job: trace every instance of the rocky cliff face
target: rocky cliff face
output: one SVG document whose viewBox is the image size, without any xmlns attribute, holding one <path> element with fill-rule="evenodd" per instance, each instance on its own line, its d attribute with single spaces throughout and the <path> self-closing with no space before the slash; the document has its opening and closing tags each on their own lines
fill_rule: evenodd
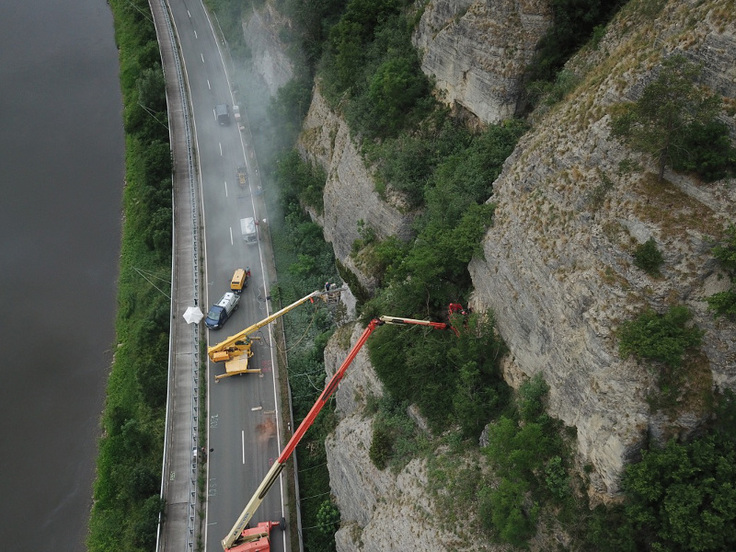
<svg viewBox="0 0 736 552">
<path fill-rule="evenodd" d="M 244 36 L 247 44 L 251 51 L 251 57 L 253 64 L 253 73 L 260 76 L 270 96 L 275 95 L 278 90 L 293 78 L 293 62 L 279 36 L 280 29 L 291 28 L 291 22 L 280 14 L 270 2 L 265 2 L 261 9 L 250 12 L 243 26 Z"/>
<path fill-rule="evenodd" d="M 486 123 L 494 123 L 514 116 L 521 90 L 521 75 L 532 57 L 537 43 L 551 25 L 552 17 L 548 0 L 431 0 L 426 5 L 412 40 L 420 53 L 423 71 L 435 79 L 440 98 L 449 105 L 459 104 Z"/>
<path fill-rule="evenodd" d="M 397 474 L 388 469 L 378 471 L 368 456 L 373 434 L 372 419 L 363 414 L 368 396 L 380 397 L 384 392 L 363 348 L 345 375 L 336 396 L 336 411 L 341 420 L 336 430 L 326 441 L 331 488 L 341 514 L 341 527 L 336 534 L 337 550 L 341 552 L 409 552 L 474 550 L 471 538 L 441 528 L 437 521 L 438 513 L 426 490 L 428 478 L 426 460 L 413 460 Z M 325 364 L 328 375 L 333 374 L 348 354 L 343 332 L 352 328 L 344 327 L 329 343 L 325 351 Z M 354 344 L 362 332 L 361 328 L 355 327 L 349 342 Z M 492 552 L 492 546 L 483 549 Z"/>
<path fill-rule="evenodd" d="M 476 310 L 492 309 L 497 315 L 498 328 L 514 356 L 506 372 L 510 382 L 541 372 L 550 387 L 550 414 L 577 428 L 580 463 L 593 465 L 592 490 L 602 500 L 616 496 L 623 464 L 633 457 L 647 437 L 658 439 L 694 430 L 702 416 L 702 405 L 695 397 L 712 386 L 733 388 L 736 383 L 736 334 L 732 323 L 712 319 L 704 299 L 720 285 L 707 237 L 718 236 L 732 219 L 736 194 L 732 181 L 704 185 L 682 175 L 666 174 L 667 182 L 658 183 L 651 159 L 633 154 L 609 136 L 610 106 L 629 98 L 634 99 L 662 55 L 681 50 L 691 59 L 706 65 L 705 81 L 733 101 L 736 88 L 726 61 L 736 56 L 733 15 L 726 26 L 716 2 L 670 2 L 655 21 L 638 21 L 625 10 L 618 24 L 613 26 L 599 50 L 582 55 L 571 65 L 585 80 L 565 102 L 538 119 L 536 126 L 520 143 L 495 184 L 492 201 L 498 204 L 494 226 L 484 240 L 484 257 L 471 262 Z M 703 360 L 689 378 L 691 400 L 678 405 L 675 417 L 651 411 L 646 399 L 655 386 L 651 375 L 633 360 L 622 360 L 617 353 L 616 328 L 648 306 L 661 312 L 674 303 L 686 304 L 695 315 L 695 323 L 706 331 Z M 661 278 L 651 278 L 632 264 L 633 248 L 653 236 L 665 258 Z M 632 171 L 625 168 L 636 163 L 642 168 Z"/>
<path fill-rule="evenodd" d="M 323 167 L 327 175 L 324 193 L 324 213 L 320 215 L 313 212 L 311 216 L 323 226 L 325 239 L 332 244 L 336 257 L 356 274 L 364 288 L 373 289 L 376 283 L 374 277 L 364 271 L 351 256 L 353 243 L 361 237 L 359 220 L 367 228 L 371 228 L 380 240 L 393 235 L 405 241 L 411 237 L 411 217 L 401 213 L 399 199 L 382 198 L 376 191 L 371 175 L 351 137 L 346 123 L 331 110 L 316 87 L 311 105 L 299 140 L 298 147 L 303 157 Z"/>
<path fill-rule="evenodd" d="M 469 267 L 475 288 L 474 309 L 492 309 L 510 352 L 504 375 L 512 386 L 540 372 L 550 386 L 549 412 L 577 429 L 579 466 L 592 466 L 590 494 L 601 501 L 616 499 L 622 468 L 648 437 L 656 440 L 695 430 L 702 417 L 701 391 L 736 386 L 736 332 L 732 323 L 716 320 L 706 311 L 705 297 L 727 286 L 711 256 L 708 237 L 718 235 L 733 218 L 736 189 L 733 181 L 704 185 L 685 176 L 668 173 L 664 184 L 657 182 L 651 160 L 626 149 L 609 135 L 611 108 L 623 100 L 636 100 L 662 56 L 678 50 L 704 65 L 704 83 L 736 105 L 736 37 L 733 10 L 718 0 L 665 2 L 660 14 L 636 15 L 633 5 L 625 8 L 595 49 L 582 52 L 568 67 L 582 82 L 562 103 L 534 115 L 534 128 L 520 142 L 495 184 L 496 221 L 483 242 L 484 257 L 474 259 Z M 361 407 L 364 397 L 382 392 L 364 354 L 360 353 L 336 395 L 341 423 L 327 445 L 331 483 L 345 524 L 337 534 L 338 550 L 457 550 L 457 536 L 444 533 L 428 520 L 437 516 L 422 489 L 426 482 L 426 465 L 413 461 L 399 475 L 377 471 L 368 458 L 372 429 Z M 428 2 L 414 39 L 421 52 L 425 71 L 435 76 L 447 103 L 459 103 L 484 121 L 496 121 L 513 113 L 518 89 L 518 73 L 549 22 L 547 2 L 440 0 Z M 409 239 L 411 218 L 402 213 L 400 202 L 380 198 L 343 121 L 327 107 L 317 89 L 299 145 L 302 155 L 326 168 L 325 214 L 313 213 L 342 263 L 352 269 L 368 289 L 376 283 L 350 257 L 361 219 L 382 238 L 394 234 Z M 687 399 L 678 405 L 676 415 L 651 410 L 646 396 L 655 389 L 655 378 L 635 361 L 618 358 L 616 328 L 648 306 L 661 311 L 675 302 L 688 305 L 705 334 L 702 358 L 689 378 Z M 652 236 L 665 257 L 661 278 L 651 278 L 633 265 L 632 250 Z M 334 371 L 347 352 L 333 339 L 326 352 L 327 371 Z M 734 128 L 733 114 L 726 121 Z"/>
</svg>

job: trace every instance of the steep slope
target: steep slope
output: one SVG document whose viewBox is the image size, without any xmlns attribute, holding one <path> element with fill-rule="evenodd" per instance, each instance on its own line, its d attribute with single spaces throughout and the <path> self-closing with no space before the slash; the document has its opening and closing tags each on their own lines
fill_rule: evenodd
<svg viewBox="0 0 736 552">
<path fill-rule="evenodd" d="M 441 100 L 449 105 L 459 104 L 485 123 L 495 123 L 514 116 L 522 89 L 522 73 L 534 54 L 535 47 L 551 24 L 552 16 L 548 0 L 496 0 L 491 2 L 474 0 L 432 0 L 426 4 L 413 38 L 422 59 L 422 70 L 433 77 Z"/>
<path fill-rule="evenodd" d="M 336 412 L 341 421 L 326 443 L 331 488 L 341 514 L 341 527 L 336 534 L 337 550 L 370 552 L 415 551 L 506 550 L 505 546 L 479 545 L 468 534 L 464 523 L 449 526 L 428 491 L 428 464 L 426 459 L 413 459 L 399 471 L 377 469 L 368 455 L 373 436 L 373 419 L 365 414 L 368 401 L 383 396 L 383 388 L 370 363 L 365 348 L 358 355 L 346 374 L 336 395 Z M 325 366 L 328 374 L 333 374 L 347 355 L 347 332 L 353 332 L 348 342 L 355 343 L 363 328 L 346 326 L 331 339 L 325 351 Z"/>
<path fill-rule="evenodd" d="M 319 88 L 315 87 L 309 111 L 302 127 L 302 132 L 297 146 L 303 158 L 321 166 L 328 175 L 324 191 L 324 211 L 322 215 L 312 212 L 311 217 L 322 226 L 326 240 L 332 244 L 336 257 L 357 276 L 362 286 L 370 291 L 376 287 L 375 278 L 364 272 L 351 255 L 353 243 L 361 237 L 360 225 L 371 228 L 379 239 L 394 236 L 407 241 L 412 235 L 411 225 L 412 217 L 401 212 L 399 197 L 394 203 L 388 203 L 377 193 L 369 170 L 365 164 L 357 146 L 351 138 L 349 129 L 345 121 L 329 108 L 321 94 Z"/>
<path fill-rule="evenodd" d="M 648 18 L 629 5 L 612 26 L 598 50 L 583 54 L 569 66 L 585 80 L 566 100 L 538 119 L 535 129 L 521 141 L 494 187 L 493 202 L 498 204 L 494 225 L 484 240 L 484 258 L 471 262 L 476 309 L 492 309 L 513 357 L 507 368 L 507 379 L 515 385 L 522 378 L 541 372 L 550 386 L 550 414 L 577 428 L 580 465 L 592 465 L 592 491 L 603 501 L 620 492 L 619 480 L 624 463 L 633 457 L 644 441 L 694 431 L 703 415 L 702 395 L 713 386 L 733 388 L 736 383 L 736 334 L 733 323 L 713 319 L 703 299 L 727 283 L 718 279 L 717 268 L 710 253 L 709 236 L 718 236 L 732 219 L 736 195 L 732 181 L 703 185 L 686 176 L 667 173 L 666 182 L 658 183 L 652 159 L 629 152 L 610 136 L 609 124 L 612 108 L 621 101 L 637 97 L 661 57 L 679 50 L 706 67 L 705 82 L 727 98 L 734 99 L 733 60 L 736 55 L 733 12 L 727 13 L 721 2 L 667 2 L 658 18 Z M 616 328 L 648 306 L 660 312 L 675 302 L 685 304 L 695 315 L 695 323 L 706 331 L 702 359 L 689 377 L 687 398 L 670 414 L 650 409 L 646 396 L 656 391 L 652 374 L 632 359 L 622 360 L 617 353 Z M 665 258 L 661 278 L 652 278 L 633 265 L 632 249 L 653 236 Z"/>
<path fill-rule="evenodd" d="M 280 88 L 290 81 L 294 75 L 294 62 L 287 52 L 285 46 L 279 36 L 280 29 L 287 28 L 291 25 L 290 21 L 278 12 L 274 5 L 269 2 L 265 2 L 261 9 L 251 11 L 243 25 L 243 34 L 251 52 L 252 68 L 254 74 L 258 75 L 264 84 L 270 96 L 274 96 Z"/>
<path fill-rule="evenodd" d="M 650 3 L 634 1 L 619 15 L 595 49 L 583 51 L 567 67 L 580 77 L 581 83 L 562 103 L 533 115 L 534 128 L 523 138 L 494 185 L 495 223 L 483 241 L 484 256 L 469 265 L 475 288 L 474 309 L 495 311 L 499 331 L 511 350 L 504 375 L 512 386 L 540 372 L 550 386 L 549 413 L 577 429 L 579 471 L 589 473 L 593 499 L 606 502 L 619 499 L 621 470 L 647 440 L 696 431 L 705 411 L 702 397 L 713 388 L 736 387 L 736 332 L 732 323 L 713 319 L 703 299 L 726 286 L 710 253 L 709 236 L 717 236 L 733 217 L 734 181 L 704 185 L 686 176 L 667 173 L 665 183 L 657 183 L 651 159 L 629 151 L 610 136 L 611 111 L 623 100 L 636 100 L 663 56 L 679 50 L 705 66 L 704 83 L 733 102 L 736 97 L 734 2 L 682 0 Z M 337 536 L 338 550 L 442 550 L 473 549 L 472 538 L 443 529 L 427 489 L 426 464 L 414 460 L 398 474 L 377 470 L 368 458 L 373 424 L 364 414 L 365 396 L 383 392 L 364 354 L 359 355 L 337 394 L 339 426 L 326 444 L 332 486 L 344 523 Z M 514 113 L 521 71 L 549 21 L 547 3 L 436 0 L 427 3 L 414 38 L 422 56 L 424 70 L 434 76 L 447 104 L 457 103 L 487 123 Z M 400 200 L 390 204 L 376 193 L 370 175 L 344 121 L 327 106 L 317 89 L 298 145 L 303 157 L 319 163 L 328 172 L 323 215 L 313 213 L 342 263 L 353 270 L 367 289 L 376 284 L 351 258 L 352 244 L 360 235 L 358 220 L 375 230 L 379 238 L 395 234 L 407 240 L 411 234 L 411 218 L 402 212 Z M 615 330 L 647 305 L 661 311 L 673 303 L 687 304 L 705 334 L 702 359 L 691 375 L 685 399 L 667 413 L 651 408 L 647 397 L 656 390 L 655 377 L 633 359 L 621 360 Z M 665 257 L 661 278 L 652 278 L 633 265 L 632 251 L 652 236 Z M 347 351 L 335 338 L 326 351 L 326 370 L 333 372 Z"/>
</svg>

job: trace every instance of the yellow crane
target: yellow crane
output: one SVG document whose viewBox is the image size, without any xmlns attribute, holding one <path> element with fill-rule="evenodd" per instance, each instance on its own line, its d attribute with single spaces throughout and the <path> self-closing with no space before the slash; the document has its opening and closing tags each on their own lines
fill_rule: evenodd
<svg viewBox="0 0 736 552">
<path fill-rule="evenodd" d="M 214 376 L 216 382 L 223 378 L 246 373 L 260 373 L 261 369 L 252 369 L 248 367 L 249 359 L 253 356 L 252 343 L 258 337 L 251 337 L 251 334 L 307 301 L 313 301 L 318 298 L 328 302 L 339 299 L 339 294 L 346 288 L 333 288 L 329 284 L 325 286 L 325 290 L 315 291 L 287 306 L 236 334 L 213 346 L 208 348 L 208 356 L 212 362 L 225 362 L 225 373 Z"/>
</svg>

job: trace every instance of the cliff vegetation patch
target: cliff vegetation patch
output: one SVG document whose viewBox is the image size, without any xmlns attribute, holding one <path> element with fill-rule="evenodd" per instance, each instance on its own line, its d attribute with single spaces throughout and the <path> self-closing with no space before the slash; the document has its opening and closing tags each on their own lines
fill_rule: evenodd
<svg viewBox="0 0 736 552">
<path fill-rule="evenodd" d="M 710 309 L 714 312 L 716 316 L 722 316 L 734 321 L 736 318 L 736 225 L 731 224 L 728 228 L 724 240 L 720 243 L 714 246 L 713 251 L 714 256 L 721 266 L 726 272 L 731 283 L 730 288 L 726 291 L 720 292 L 710 296 L 707 299 Z"/>
<path fill-rule="evenodd" d="M 619 329 L 619 352 L 623 358 L 633 356 L 645 362 L 657 377 L 661 396 L 657 403 L 671 406 L 682 395 L 688 370 L 696 364 L 697 350 L 701 345 L 704 332 L 691 323 L 693 316 L 686 306 L 676 305 L 671 307 L 663 314 L 659 314 L 652 310 L 646 310 L 634 319 L 623 323 Z"/>
<path fill-rule="evenodd" d="M 627 492 L 626 523 L 638 543 L 651 550 L 683 550 L 714 551 L 731 550 L 736 546 L 736 442 L 732 424 L 736 410 L 732 393 L 720 397 L 716 410 L 717 416 L 712 433 L 687 443 L 671 440 L 662 448 L 655 447 L 643 453 L 641 461 L 627 467 L 624 478 L 624 486 Z"/>
<path fill-rule="evenodd" d="M 703 69 L 691 62 L 681 54 L 676 54 L 662 61 L 662 67 L 655 79 L 644 87 L 641 96 L 637 101 L 623 106 L 623 112 L 612 119 L 612 133 L 635 149 L 651 154 L 656 159 L 659 170 L 658 177 L 662 181 L 667 165 L 681 171 L 694 172 L 707 181 L 713 181 L 732 173 L 736 157 L 736 152 L 730 143 L 728 127 L 717 119 L 721 105 L 720 98 L 702 89 L 696 82 Z"/>
</svg>

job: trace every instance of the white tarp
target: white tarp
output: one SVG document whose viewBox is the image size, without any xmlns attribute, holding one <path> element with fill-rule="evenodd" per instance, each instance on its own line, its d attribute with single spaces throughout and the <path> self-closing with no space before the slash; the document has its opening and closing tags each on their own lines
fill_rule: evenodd
<svg viewBox="0 0 736 552">
<path fill-rule="evenodd" d="M 183 316 L 188 324 L 195 324 L 199 323 L 202 319 L 204 315 L 198 307 L 194 306 L 189 306 L 186 310 Z"/>
</svg>

